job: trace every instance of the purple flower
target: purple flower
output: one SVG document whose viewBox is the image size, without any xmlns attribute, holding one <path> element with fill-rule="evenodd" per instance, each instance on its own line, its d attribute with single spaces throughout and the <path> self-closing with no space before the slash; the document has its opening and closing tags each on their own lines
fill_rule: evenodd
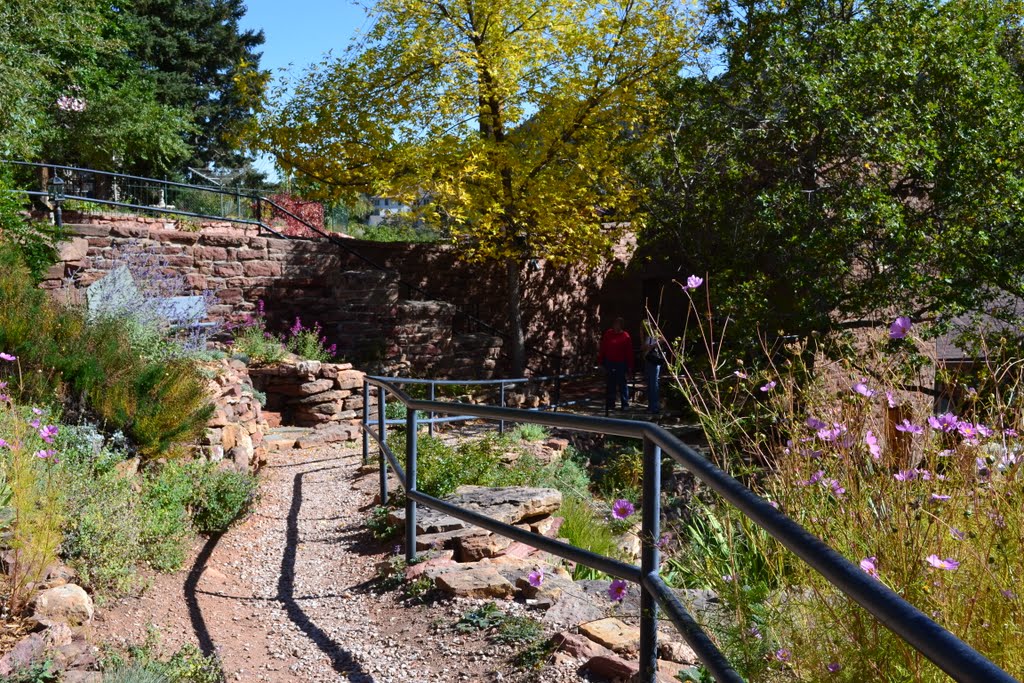
<svg viewBox="0 0 1024 683">
<path fill-rule="evenodd" d="M 58 433 L 58 427 L 51 425 L 46 425 L 39 429 L 39 435 L 46 443 L 51 444 Z"/>
<path fill-rule="evenodd" d="M 893 476 L 898 481 L 911 481 L 917 478 L 917 472 L 914 470 L 902 470 Z"/>
<path fill-rule="evenodd" d="M 983 424 L 977 423 L 975 427 L 981 436 L 987 438 L 991 436 L 993 432 L 990 428 Z"/>
<path fill-rule="evenodd" d="M 10 444 L 4 440 L 5 439 L 0 438 L 0 448 L 10 448 Z"/>
<path fill-rule="evenodd" d="M 815 417 L 811 416 L 806 419 L 806 425 L 811 429 L 815 431 L 826 428 L 828 425 L 823 421 Z"/>
<path fill-rule="evenodd" d="M 28 424 L 35 429 L 39 429 L 41 424 L 40 420 L 37 418 L 29 422 Z"/>
<path fill-rule="evenodd" d="M 1008 437 L 1015 437 L 1017 436 L 1017 432 L 1015 429 L 1011 428 L 1007 428 L 1003 430 L 1004 435 Z"/>
<path fill-rule="evenodd" d="M 919 435 L 923 433 L 924 429 L 923 427 L 912 424 L 908 419 L 904 419 L 901 423 L 897 424 L 894 428 L 898 431 L 915 435 Z"/>
<path fill-rule="evenodd" d="M 818 438 L 827 442 L 836 440 L 840 435 L 844 434 L 847 430 L 846 426 L 839 423 L 834 423 L 831 428 L 826 427 L 818 430 L 817 433 Z"/>
<path fill-rule="evenodd" d="M 957 430 L 964 439 L 971 441 L 976 440 L 979 435 L 977 428 L 974 424 L 966 421 L 960 421 L 957 425 Z"/>
<path fill-rule="evenodd" d="M 808 480 L 798 481 L 797 483 L 802 486 L 809 486 L 818 483 L 823 477 L 825 473 L 821 469 L 813 474 L 811 476 Z"/>
<path fill-rule="evenodd" d="M 8 384 L 6 381 L 0 381 L 0 390 L 3 390 L 7 388 Z"/>
<path fill-rule="evenodd" d="M 942 494 L 932 493 L 930 497 L 931 499 L 936 501 L 943 502 L 951 499 L 951 496 Z"/>
<path fill-rule="evenodd" d="M 13 355 L 2 352 L 0 352 L 0 360 L 11 362 L 15 361 L 17 357 Z"/>
<path fill-rule="evenodd" d="M 951 528 L 950 533 L 952 537 L 958 540 L 964 540 L 966 536 L 965 532 L 959 530 L 955 528 Z"/>
<path fill-rule="evenodd" d="M 772 390 L 777 386 L 777 382 L 774 380 L 772 380 L 760 387 L 760 392 L 768 392 Z"/>
<path fill-rule="evenodd" d="M 839 498 L 843 497 L 846 491 L 840 484 L 838 480 L 834 479 L 830 479 L 827 483 L 830 489 L 835 496 Z"/>
<path fill-rule="evenodd" d="M 827 664 L 826 669 L 831 673 L 837 673 L 842 669 L 842 665 L 836 662 L 831 662 Z"/>
<path fill-rule="evenodd" d="M 780 662 L 789 662 L 791 659 L 791 652 L 785 648 L 781 648 L 774 653 L 775 659 Z"/>
<path fill-rule="evenodd" d="M 0 403 L 11 403 L 11 397 L 5 394 L 0 394 Z"/>
<path fill-rule="evenodd" d="M 631 516 L 635 511 L 635 507 L 630 501 L 623 499 L 619 499 L 614 502 L 612 508 L 612 517 L 617 520 L 623 520 Z"/>
<path fill-rule="evenodd" d="M 671 542 L 672 536 L 670 533 L 663 533 L 655 545 L 660 549 L 664 550 L 669 544 Z"/>
<path fill-rule="evenodd" d="M 535 588 L 539 588 L 543 584 L 544 576 L 543 570 L 539 568 L 529 573 L 528 578 L 529 585 Z"/>
<path fill-rule="evenodd" d="M 30 411 L 35 415 L 40 416 L 44 414 L 44 411 L 38 408 L 34 407 Z"/>
<path fill-rule="evenodd" d="M 746 635 L 757 640 L 761 640 L 763 636 L 762 635 L 758 627 L 755 625 L 749 628 L 746 632 Z"/>
<path fill-rule="evenodd" d="M 856 383 L 851 390 L 860 395 L 868 398 L 872 397 L 875 393 L 875 391 L 869 388 L 866 383 L 866 379 L 862 378 L 860 382 Z"/>
<path fill-rule="evenodd" d="M 736 580 L 733 574 L 727 574 L 722 576 L 722 580 L 727 583 L 732 583 Z"/>
<path fill-rule="evenodd" d="M 952 558 L 940 559 L 937 555 L 933 554 L 927 557 L 926 561 L 931 567 L 944 570 L 951 571 L 955 570 L 959 567 L 960 563 Z"/>
<path fill-rule="evenodd" d="M 869 448 L 869 453 L 874 460 L 879 460 L 881 455 L 881 449 L 878 443 L 878 440 L 871 430 L 867 430 L 865 437 L 865 442 Z"/>
<path fill-rule="evenodd" d="M 401 546 L 397 544 L 393 546 L 392 551 L 394 555 L 400 555 L 402 551 L 402 550 Z"/>
<path fill-rule="evenodd" d="M 627 582 L 621 579 L 616 579 L 611 582 L 607 592 L 609 599 L 615 602 L 622 602 L 627 594 L 628 588 Z"/>
<path fill-rule="evenodd" d="M 957 429 L 959 421 L 957 417 L 951 413 L 947 412 L 939 416 L 929 416 L 928 423 L 933 429 L 945 432 L 950 432 Z"/>
<path fill-rule="evenodd" d="M 893 393 L 890 391 L 886 391 L 885 393 L 887 404 L 889 408 L 895 408 L 897 404 L 896 403 Z"/>
<path fill-rule="evenodd" d="M 1016 598 L 1015 593 L 1011 590 L 1005 589 L 1000 591 L 1001 595 L 1008 600 L 1012 600 Z"/>
<path fill-rule="evenodd" d="M 894 340 L 903 339 L 910 331 L 912 327 L 912 322 L 910 318 L 906 316 L 898 316 L 891 325 L 889 331 L 889 338 Z"/>
<path fill-rule="evenodd" d="M 869 575 L 877 579 L 879 575 L 877 569 L 877 556 L 871 556 L 863 559 L 859 562 L 860 568 Z"/>
<path fill-rule="evenodd" d="M 735 376 L 740 379 L 747 379 L 748 375 L 744 372 L 740 370 L 737 370 L 733 372 Z"/>
<path fill-rule="evenodd" d="M 34 455 L 42 459 L 45 459 L 55 455 L 55 451 L 51 450 L 38 450 Z"/>
<path fill-rule="evenodd" d="M 694 275 L 690 275 L 687 279 L 684 289 L 689 290 L 693 290 L 700 287 L 703 283 L 704 279 L 698 276 Z"/>
</svg>

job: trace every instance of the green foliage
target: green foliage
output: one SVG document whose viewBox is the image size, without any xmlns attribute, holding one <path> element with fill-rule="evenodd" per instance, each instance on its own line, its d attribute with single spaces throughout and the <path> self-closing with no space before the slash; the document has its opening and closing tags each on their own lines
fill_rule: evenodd
<svg viewBox="0 0 1024 683">
<path fill-rule="evenodd" d="M 189 509 L 195 496 L 195 482 L 190 470 L 198 469 L 196 465 L 187 466 L 176 462 L 170 462 L 153 472 L 144 473 L 140 503 L 141 507 L 139 537 L 146 561 L 156 570 L 168 572 L 180 569 L 184 564 L 193 530 Z"/>
<path fill-rule="evenodd" d="M 44 661 L 31 664 L 28 668 L 16 670 L 2 679 L 3 683 L 57 683 L 60 679 L 60 670 L 48 659 Z"/>
<path fill-rule="evenodd" d="M 227 530 L 230 525 L 247 513 L 255 501 L 258 488 L 258 480 L 254 475 L 226 470 L 219 470 L 211 464 L 198 466 L 201 475 L 193 484 L 192 507 L 194 524 L 198 531 L 208 534 L 220 533 Z"/>
<path fill-rule="evenodd" d="M 490 631 L 489 640 L 494 643 L 524 646 L 514 659 L 515 664 L 522 668 L 538 668 L 554 650 L 544 635 L 543 627 L 540 622 L 530 617 L 508 615 L 495 602 L 489 602 L 463 614 L 453 628 L 460 633 L 469 633 L 477 631 Z"/>
<path fill-rule="evenodd" d="M 89 323 L 81 309 L 62 306 L 34 287 L 27 270 L 16 252 L 0 245 L 0 349 L 18 356 L 26 370 L 20 396 L 24 400 L 53 401 L 63 397 L 76 402 L 96 415 L 107 429 L 125 431 L 145 458 L 181 455 L 184 444 L 191 443 L 202 434 L 214 408 L 209 402 L 205 382 L 193 365 L 184 361 L 155 362 L 147 360 L 132 346 L 129 332 L 122 321 L 109 319 Z"/>
<path fill-rule="evenodd" d="M 406 582 L 403 586 L 402 593 L 404 599 L 416 602 L 422 600 L 434 587 L 433 581 L 427 576 L 422 575 L 410 581 Z"/>
<path fill-rule="evenodd" d="M 286 352 L 284 345 L 277 339 L 272 336 L 260 325 L 254 325 L 243 328 L 241 332 L 236 334 L 233 339 L 232 348 L 234 352 L 248 358 L 250 362 L 258 364 L 272 364 L 282 359 Z"/>
<path fill-rule="evenodd" d="M 349 223 L 347 228 L 348 234 L 356 238 L 371 241 L 384 242 L 423 243 L 440 241 L 443 237 L 436 230 L 413 221 L 401 220 L 388 220 L 375 225 Z"/>
<path fill-rule="evenodd" d="M 386 419 L 405 419 L 408 413 L 405 405 L 397 400 L 393 400 L 385 404 L 385 415 Z"/>
<path fill-rule="evenodd" d="M 565 520 L 559 530 L 559 535 L 570 544 L 597 554 L 617 558 L 619 554 L 617 539 L 611 527 L 605 522 L 601 513 L 587 500 L 574 495 L 564 496 L 561 508 L 557 514 Z M 598 577 L 599 573 L 579 563 L 574 570 L 573 578 L 577 580 Z"/>
<path fill-rule="evenodd" d="M 39 222 L 30 222 L 22 214 L 26 207 L 21 196 L 14 194 L 15 184 L 8 168 L 0 168 L 0 241 L 17 250 L 28 268 L 34 282 L 41 280 L 46 271 L 56 260 L 58 255 L 56 245 L 62 239 L 62 234 L 53 226 Z"/>
<path fill-rule="evenodd" d="M 863 6 L 836 2 L 756 0 L 745 4 L 710 1 L 708 43 L 722 52 L 714 77 L 681 75 L 666 87 L 662 145 L 641 159 L 636 182 L 649 188 L 650 249 L 668 255 L 681 273 L 714 274 L 720 287 L 711 293 L 722 321 L 727 318 L 742 340 L 752 340 L 756 332 L 805 334 L 829 330 L 894 306 L 913 316 L 952 313 L 978 304 L 999 288 L 1021 296 L 1024 270 L 1020 210 L 1024 195 L 1024 92 L 1021 79 L 1003 53 L 1022 26 L 1014 3 L 922 0 L 888 0 Z"/>
<path fill-rule="evenodd" d="M 525 423 L 516 426 L 510 433 L 510 438 L 522 441 L 541 441 L 549 437 L 549 431 L 544 426 L 529 423 Z"/>
<path fill-rule="evenodd" d="M 158 658 L 155 653 L 156 643 L 151 639 L 141 646 L 133 648 L 125 655 L 109 652 L 104 665 L 103 680 L 118 683 L 224 683 L 225 679 L 220 663 L 215 656 L 206 656 L 193 645 L 185 645 L 166 660 Z"/>
<path fill-rule="evenodd" d="M 375 539 L 382 541 L 388 540 L 395 537 L 400 530 L 398 526 L 391 524 L 388 520 L 388 508 L 383 506 L 376 506 L 371 510 L 370 515 L 365 524 Z"/>
</svg>

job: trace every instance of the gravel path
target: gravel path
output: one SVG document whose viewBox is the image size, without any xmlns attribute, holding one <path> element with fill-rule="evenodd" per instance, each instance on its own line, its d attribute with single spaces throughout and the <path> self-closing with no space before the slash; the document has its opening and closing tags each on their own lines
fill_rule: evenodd
<svg viewBox="0 0 1024 683">
<path fill-rule="evenodd" d="M 155 625 L 163 648 L 170 652 L 188 641 L 220 656 L 229 681 L 352 681 L 358 683 L 447 683 L 453 681 L 578 681 L 570 666 L 549 667 L 538 674 L 519 673 L 511 666 L 512 648 L 488 644 L 482 634 L 458 634 L 451 628 L 460 615 L 481 601 L 442 600 L 422 605 L 404 604 L 398 591 L 383 592 L 375 585 L 376 565 L 390 552 L 362 529 L 377 487 L 375 473 L 360 474 L 359 454 L 353 449 L 327 447 L 274 455 L 262 474 L 262 495 L 256 511 L 244 523 L 196 548 L 194 565 L 188 573 L 154 576 L 151 588 L 140 597 L 121 601 L 102 609 L 96 626 L 98 640 L 123 644 L 140 642 Z M 523 612 L 524 606 L 506 602 L 506 611 Z"/>
</svg>

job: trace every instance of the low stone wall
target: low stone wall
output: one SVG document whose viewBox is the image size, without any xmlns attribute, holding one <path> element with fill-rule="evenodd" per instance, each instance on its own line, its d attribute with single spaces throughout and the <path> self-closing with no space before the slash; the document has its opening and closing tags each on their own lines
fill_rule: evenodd
<svg viewBox="0 0 1024 683">
<path fill-rule="evenodd" d="M 249 369 L 255 388 L 266 394 L 266 408 L 273 421 L 283 425 L 315 428 L 320 442 L 332 442 L 354 440 L 359 434 L 363 403 L 362 392 L 364 373 L 353 369 L 351 364 L 326 363 L 293 359 L 279 364 Z"/>
<path fill-rule="evenodd" d="M 200 364 L 202 369 L 212 375 L 208 386 L 216 408 L 214 415 L 208 423 L 206 433 L 201 446 L 202 456 L 213 462 L 229 462 L 240 471 L 257 471 L 266 461 L 266 449 L 263 442 L 269 426 L 263 415 L 262 408 L 245 364 L 237 360 L 224 359 Z"/>
</svg>

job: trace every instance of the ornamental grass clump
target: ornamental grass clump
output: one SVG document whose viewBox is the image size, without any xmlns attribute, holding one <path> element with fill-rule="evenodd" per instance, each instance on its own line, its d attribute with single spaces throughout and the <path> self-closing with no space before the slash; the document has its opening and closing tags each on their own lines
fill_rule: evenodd
<svg viewBox="0 0 1024 683">
<path fill-rule="evenodd" d="M 989 361 L 979 375 L 985 383 L 966 387 L 961 379 L 953 404 L 932 415 L 932 397 L 915 392 L 924 363 L 911 321 L 903 317 L 848 344 L 824 349 L 795 344 L 773 349 L 759 369 L 707 354 L 701 367 L 682 341 L 676 348 L 675 383 L 703 422 L 714 459 L 788 516 L 1012 675 L 1024 673 L 1024 594 L 1018 581 L 1024 573 L 1024 486 L 1020 469 L 1024 457 L 1019 390 L 1024 384 L 1018 360 Z M 751 680 L 946 681 L 943 673 L 787 551 L 712 495 L 711 512 L 668 562 L 690 586 L 715 588 L 731 616 L 728 624 L 711 624 L 716 636 Z M 715 536 L 727 552 L 711 551 L 693 540 Z"/>
</svg>

